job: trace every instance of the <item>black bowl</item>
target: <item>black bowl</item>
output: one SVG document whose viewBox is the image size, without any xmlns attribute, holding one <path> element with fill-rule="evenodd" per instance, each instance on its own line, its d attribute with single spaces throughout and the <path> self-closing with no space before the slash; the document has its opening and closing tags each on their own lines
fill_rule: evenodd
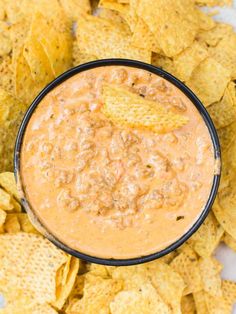
<svg viewBox="0 0 236 314">
<path fill-rule="evenodd" d="M 133 60 L 123 59 L 106 59 L 102 60 L 99 60 L 80 65 L 69 70 L 58 77 L 44 88 L 41 92 L 35 99 L 27 111 L 20 126 L 16 141 L 14 156 L 14 167 L 15 177 L 22 196 L 21 199 L 22 204 L 29 216 L 38 230 L 42 233 L 53 243 L 58 247 L 68 253 L 78 258 L 94 263 L 113 266 L 126 266 L 148 262 L 161 257 L 173 251 L 185 242 L 192 235 L 197 231 L 207 216 L 211 208 L 217 193 L 220 179 L 220 169 L 214 176 L 213 182 L 210 194 L 205 206 L 200 216 L 190 229 L 179 239 L 161 251 L 145 256 L 141 256 L 136 258 L 124 259 L 106 259 L 88 255 L 70 248 L 51 234 L 40 221 L 34 212 L 26 198 L 23 186 L 20 177 L 20 158 L 21 146 L 25 130 L 30 119 L 36 107 L 45 96 L 49 92 L 64 81 L 78 73 L 97 67 L 115 65 L 134 67 L 146 70 L 166 79 L 182 91 L 193 103 L 201 115 L 209 131 L 213 143 L 215 159 L 220 162 L 220 156 L 221 158 L 219 140 L 214 125 L 207 111 L 201 102 L 191 90 L 175 77 L 163 70 L 149 64 Z"/>
</svg>

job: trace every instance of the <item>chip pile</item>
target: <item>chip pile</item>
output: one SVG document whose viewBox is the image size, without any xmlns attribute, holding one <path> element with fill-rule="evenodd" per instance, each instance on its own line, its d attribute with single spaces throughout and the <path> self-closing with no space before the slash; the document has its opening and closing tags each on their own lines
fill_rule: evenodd
<svg viewBox="0 0 236 314">
<path fill-rule="evenodd" d="M 236 86 L 236 34 L 230 25 L 214 22 L 213 18 L 201 11 L 200 6 L 231 5 L 231 0 L 92 0 L 14 0 L 0 0 L 0 292 L 5 298 L 5 306 L 0 313 L 11 314 L 53 314 L 57 313 L 78 314 L 106 313 L 111 314 L 154 314 L 171 313 L 230 314 L 236 298 L 236 283 L 228 280 L 222 280 L 220 274 L 223 266 L 214 258 L 214 252 L 219 243 L 223 242 L 236 252 Z M 200 228 L 184 246 L 157 261 L 132 267 L 109 267 L 81 262 L 59 250 L 38 233 L 22 210 L 12 171 L 12 156 L 17 129 L 25 111 L 39 91 L 54 78 L 72 66 L 92 60 L 113 57 L 136 59 L 158 66 L 175 75 L 194 91 L 207 108 L 217 128 L 222 148 L 223 165 L 221 185 L 212 211 Z M 106 86 L 104 93 L 109 100 L 104 109 L 111 119 L 119 119 L 119 123 L 128 123 L 139 127 L 140 121 L 131 109 L 125 106 L 127 98 L 133 99 L 134 95 L 122 91 L 124 108 L 119 117 L 115 116 L 117 104 L 112 95 L 116 86 Z M 142 112 L 151 114 L 153 119 L 157 119 L 156 112 L 163 111 L 158 107 L 153 111 L 152 104 L 142 103 Z M 173 120 L 183 125 L 180 116 Z M 140 98 L 133 101 L 139 104 Z"/>
</svg>

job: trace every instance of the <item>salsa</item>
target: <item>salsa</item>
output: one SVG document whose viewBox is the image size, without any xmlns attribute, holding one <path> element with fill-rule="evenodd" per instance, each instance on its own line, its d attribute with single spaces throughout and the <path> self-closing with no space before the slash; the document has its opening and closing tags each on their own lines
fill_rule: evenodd
<svg viewBox="0 0 236 314">
<path fill-rule="evenodd" d="M 125 66 L 104 66 L 79 73 L 62 83 L 45 96 L 35 110 L 26 128 L 21 151 L 21 178 L 27 198 L 32 208 L 43 224 L 51 233 L 69 247 L 92 256 L 107 258 L 131 258 L 148 255 L 163 249 L 174 242 L 187 232 L 200 215 L 209 197 L 213 181 L 215 163 L 212 140 L 204 121 L 193 103 L 175 86 L 163 78 L 144 70 Z M 105 116 L 101 109 L 103 105 L 102 87 L 105 82 L 122 86 L 147 99 L 157 101 L 167 107 L 172 111 L 188 117 L 188 123 L 182 127 L 171 132 L 159 134 L 152 131 L 118 125 Z"/>
</svg>

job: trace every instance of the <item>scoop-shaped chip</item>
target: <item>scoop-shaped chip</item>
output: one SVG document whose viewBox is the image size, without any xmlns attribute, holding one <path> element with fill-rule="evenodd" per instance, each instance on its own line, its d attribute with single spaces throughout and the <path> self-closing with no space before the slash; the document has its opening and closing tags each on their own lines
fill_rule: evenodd
<svg viewBox="0 0 236 314">
<path fill-rule="evenodd" d="M 128 314 L 141 313 L 146 314 L 150 313 L 157 314 L 167 314 L 172 312 L 167 305 L 166 305 L 158 294 L 156 290 L 150 283 L 146 283 L 138 288 L 137 289 L 122 291 L 117 294 L 114 299 L 110 304 L 110 309 L 112 314 L 124 314 L 124 313 Z"/>
<path fill-rule="evenodd" d="M 172 113 L 159 103 L 153 101 L 147 100 L 140 96 L 125 89 L 121 87 L 108 84 L 103 85 L 103 95 L 104 105 L 102 109 L 103 113 L 110 119 L 115 123 L 135 128 L 141 128 L 159 133 L 163 133 L 175 130 L 183 126 L 188 122 L 188 118 L 184 116 Z"/>
</svg>

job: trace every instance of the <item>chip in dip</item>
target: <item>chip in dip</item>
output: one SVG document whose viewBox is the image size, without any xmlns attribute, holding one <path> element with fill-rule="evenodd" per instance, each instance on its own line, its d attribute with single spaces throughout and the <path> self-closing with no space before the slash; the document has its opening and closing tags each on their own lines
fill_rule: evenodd
<svg viewBox="0 0 236 314">
<path fill-rule="evenodd" d="M 20 177 L 27 200 L 40 221 L 52 235 L 71 248 L 88 255 L 103 258 L 126 259 L 149 255 L 165 248 L 183 236 L 194 224 L 202 212 L 210 195 L 213 182 L 215 161 L 212 141 L 206 124 L 195 106 L 185 94 L 167 80 L 146 70 L 132 67 L 113 65 L 94 68 L 78 73 L 60 84 L 48 93 L 37 106 L 26 127 L 20 157 Z"/>
</svg>

